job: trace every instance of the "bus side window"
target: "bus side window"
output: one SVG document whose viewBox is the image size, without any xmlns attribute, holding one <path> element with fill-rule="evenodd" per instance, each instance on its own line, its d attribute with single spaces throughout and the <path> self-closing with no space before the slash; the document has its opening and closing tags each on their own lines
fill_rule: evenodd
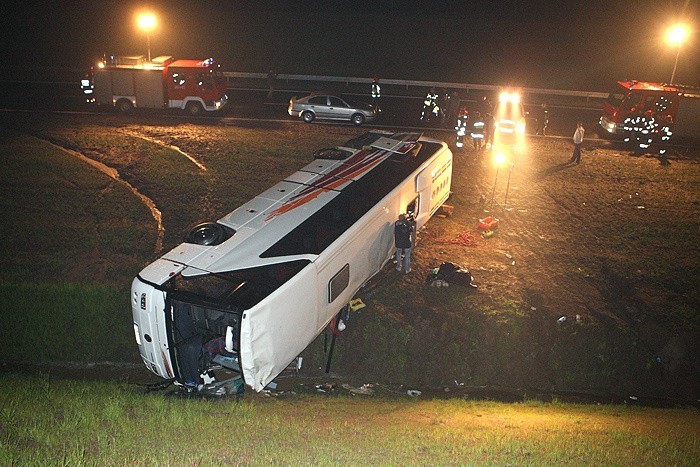
<svg viewBox="0 0 700 467">
<path fill-rule="evenodd" d="M 349 283 L 350 274 L 349 269 L 350 268 L 349 264 L 345 264 L 341 270 L 337 272 L 329 282 L 328 290 L 329 294 L 328 303 L 331 303 L 348 287 Z"/>
</svg>

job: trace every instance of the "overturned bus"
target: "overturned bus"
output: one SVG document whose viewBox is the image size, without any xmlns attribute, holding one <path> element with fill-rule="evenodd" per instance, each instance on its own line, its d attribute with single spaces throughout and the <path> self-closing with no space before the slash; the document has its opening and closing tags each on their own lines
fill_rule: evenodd
<svg viewBox="0 0 700 467">
<path fill-rule="evenodd" d="M 215 222 L 195 226 L 183 243 L 143 269 L 132 282 L 131 301 L 135 338 L 145 365 L 155 374 L 190 390 L 212 390 L 233 379 L 259 392 L 292 363 L 366 283 L 390 261 L 393 251 L 393 225 L 400 213 L 411 213 L 420 229 L 450 195 L 453 156 L 446 144 L 414 133 L 372 132 L 356 137 L 341 146 L 317 151 L 314 161 Z"/>
</svg>

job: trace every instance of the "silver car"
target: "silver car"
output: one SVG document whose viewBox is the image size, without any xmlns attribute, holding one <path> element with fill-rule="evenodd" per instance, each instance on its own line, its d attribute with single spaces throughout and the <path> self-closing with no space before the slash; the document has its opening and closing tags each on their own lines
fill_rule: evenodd
<svg viewBox="0 0 700 467">
<path fill-rule="evenodd" d="M 344 99 L 336 95 L 319 93 L 313 93 L 308 96 L 300 98 L 293 97 L 289 103 L 288 112 L 290 116 L 301 117 L 305 122 L 310 123 L 315 119 L 342 120 L 349 121 L 356 125 L 362 125 L 363 123 L 372 121 L 378 116 L 379 112 L 378 107 L 367 103 L 350 103 Z"/>
</svg>

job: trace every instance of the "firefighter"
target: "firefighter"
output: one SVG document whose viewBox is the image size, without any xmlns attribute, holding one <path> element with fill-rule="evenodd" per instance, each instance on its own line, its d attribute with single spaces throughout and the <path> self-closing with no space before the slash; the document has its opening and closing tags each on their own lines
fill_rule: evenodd
<svg viewBox="0 0 700 467">
<path fill-rule="evenodd" d="M 638 112 L 626 118 L 623 124 L 623 128 L 629 135 L 623 139 L 633 145 L 634 155 L 640 155 L 646 152 L 650 147 L 654 138 L 654 134 L 659 132 L 659 124 L 651 111 Z"/>
<path fill-rule="evenodd" d="M 467 107 L 461 107 L 458 113 L 455 129 L 456 131 L 456 148 L 463 148 L 464 144 L 464 138 L 466 134 L 469 123 L 469 113 Z"/>
<path fill-rule="evenodd" d="M 381 96 L 381 88 L 379 84 L 379 78 L 375 76 L 372 81 L 371 86 L 371 97 L 375 104 L 378 104 L 379 100 Z"/>
<path fill-rule="evenodd" d="M 474 149 L 478 151 L 481 150 L 484 137 L 484 129 L 485 123 L 479 111 L 476 111 L 471 125 L 471 131 L 470 135 L 472 139 Z"/>
<path fill-rule="evenodd" d="M 420 120 L 428 122 L 434 117 L 436 117 L 439 115 L 440 111 L 437 101 L 438 97 L 437 93 L 435 92 L 435 88 L 431 88 L 425 97 L 423 102 L 423 106 L 421 114 Z"/>
<path fill-rule="evenodd" d="M 487 113 L 484 122 L 484 145 L 488 150 L 493 146 L 495 134 L 495 130 L 496 124 L 495 119 L 491 113 Z"/>
<path fill-rule="evenodd" d="M 670 114 L 661 119 L 658 132 L 655 136 L 657 143 L 659 158 L 662 165 L 670 165 L 667 156 L 667 147 L 673 134 L 672 130 L 673 128 L 673 120 Z"/>
<path fill-rule="evenodd" d="M 458 118 L 460 110 L 460 100 L 459 95 L 457 91 L 453 91 L 449 96 L 447 101 L 447 105 L 443 107 L 444 113 L 444 119 L 446 124 L 451 126 L 455 124 Z"/>
<path fill-rule="evenodd" d="M 538 128 L 536 133 L 537 135 L 546 136 L 546 130 L 549 122 L 548 115 L 548 111 L 546 103 L 542 103 L 539 110 L 538 119 Z"/>
<path fill-rule="evenodd" d="M 489 96 L 483 95 L 480 101 L 480 102 L 477 107 L 481 115 L 484 115 L 489 114 L 493 112 L 493 107 L 488 97 Z"/>
</svg>

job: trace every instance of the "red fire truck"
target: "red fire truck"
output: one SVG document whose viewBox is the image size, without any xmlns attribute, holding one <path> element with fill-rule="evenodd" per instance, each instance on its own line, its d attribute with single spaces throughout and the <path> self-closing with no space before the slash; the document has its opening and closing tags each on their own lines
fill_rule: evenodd
<svg viewBox="0 0 700 467">
<path fill-rule="evenodd" d="M 608 133 L 626 136 L 630 125 L 634 126 L 634 122 L 645 119 L 652 120 L 659 125 L 667 122 L 673 125 L 673 138 L 694 139 L 700 139 L 700 88 L 687 86 L 645 82 L 631 80 L 618 82 L 616 87 L 610 94 L 603 107 L 603 114 L 600 119 L 600 124 Z"/>
<path fill-rule="evenodd" d="M 169 56 L 156 57 L 151 61 L 146 61 L 142 56 L 132 57 L 120 57 L 110 56 L 99 63 L 80 83 L 88 102 L 112 106 L 122 113 L 128 113 L 134 108 L 163 108 L 182 109 L 193 115 L 219 110 L 227 104 L 228 98 L 226 92 L 227 84 L 226 79 L 218 69 L 220 65 L 212 59 L 200 60 L 176 60 Z"/>
</svg>

